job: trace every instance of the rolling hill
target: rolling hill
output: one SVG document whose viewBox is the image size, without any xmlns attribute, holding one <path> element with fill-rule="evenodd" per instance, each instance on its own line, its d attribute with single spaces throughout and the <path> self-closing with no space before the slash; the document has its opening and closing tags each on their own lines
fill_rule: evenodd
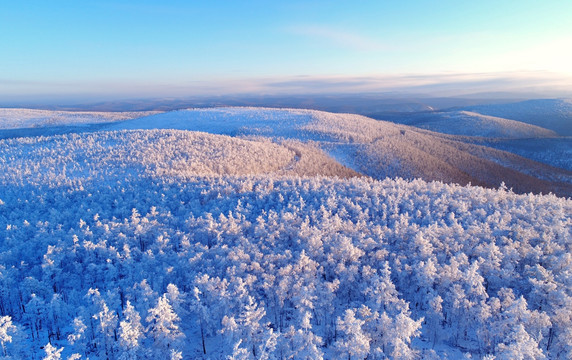
<svg viewBox="0 0 572 360">
<path fill-rule="evenodd" d="M 313 146 L 293 141 L 272 142 L 263 138 L 249 140 L 199 132 L 175 130 L 121 130 L 4 140 L 0 142 L 0 184 L 41 184 L 53 186 L 69 185 L 76 182 L 97 180 L 107 184 L 128 177 L 169 177 L 181 180 L 198 176 L 282 175 L 287 176 L 312 176 L 317 174 L 342 177 L 359 176 L 356 172 L 341 165 Z"/>
</svg>

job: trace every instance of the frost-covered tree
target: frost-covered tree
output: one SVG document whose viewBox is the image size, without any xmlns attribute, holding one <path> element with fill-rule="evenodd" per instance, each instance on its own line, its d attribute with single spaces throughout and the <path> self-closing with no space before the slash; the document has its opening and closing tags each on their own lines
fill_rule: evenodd
<svg viewBox="0 0 572 360">
<path fill-rule="evenodd" d="M 306 312 L 302 319 L 301 329 L 297 330 L 293 341 L 297 350 L 297 354 L 296 358 L 307 360 L 312 359 L 318 360 L 323 358 L 323 353 L 321 349 L 322 343 L 321 337 L 315 335 L 312 330 L 311 319 L 312 317 L 310 312 Z"/>
<path fill-rule="evenodd" d="M 39 340 L 45 329 L 44 328 L 46 321 L 46 313 L 47 315 L 45 300 L 33 293 L 25 307 L 26 311 L 25 312 L 24 317 L 30 325 L 30 330 L 31 336 L 33 340 L 37 339 Z"/>
<path fill-rule="evenodd" d="M 252 359 L 252 354 L 246 349 L 242 347 L 241 346 L 242 340 L 238 340 L 234 345 L 233 347 L 232 354 L 227 356 L 226 359 L 229 360 L 247 360 Z"/>
<path fill-rule="evenodd" d="M 505 343 L 498 344 L 497 359 L 501 360 L 518 359 L 529 359 L 533 360 L 546 358 L 542 350 L 538 347 L 538 343 L 532 339 L 525 329 L 523 325 L 519 324 L 515 328 L 511 330 L 509 337 Z"/>
<path fill-rule="evenodd" d="M 351 309 L 347 309 L 344 313 L 343 318 L 338 317 L 337 323 L 337 327 L 340 333 L 340 338 L 336 343 L 336 349 L 340 354 L 348 357 L 348 359 L 364 359 L 368 354 L 370 350 L 370 339 L 367 334 L 363 332 L 362 327 L 366 322 L 355 317 L 355 311 Z"/>
<path fill-rule="evenodd" d="M 267 325 L 262 321 L 266 313 L 264 308 L 255 302 L 252 296 L 248 296 L 248 301 L 244 306 L 238 320 L 240 338 L 243 339 L 246 346 L 250 345 L 254 358 L 258 357 L 257 352 L 258 348 L 263 344 L 265 335 L 268 331 Z"/>
<path fill-rule="evenodd" d="M 120 321 L 119 332 L 121 351 L 119 358 L 121 360 L 134 360 L 139 358 L 141 353 L 141 343 L 144 338 L 144 328 L 141 322 L 141 318 L 139 314 L 128 300 L 126 306 L 123 312 L 123 320 Z"/>
<path fill-rule="evenodd" d="M 375 311 L 397 313 L 406 306 L 404 301 L 398 297 L 398 292 L 391 278 L 391 270 L 388 262 L 386 261 L 383 265 L 378 274 L 372 275 L 370 287 L 366 288 L 363 292 L 371 299 L 372 307 Z"/>
<path fill-rule="evenodd" d="M 154 354 L 155 358 L 163 358 L 168 359 L 171 349 L 179 351 L 185 336 L 181 331 L 179 325 L 179 317 L 174 311 L 167 298 L 166 293 L 158 299 L 155 307 L 149 309 L 149 314 L 146 319 L 148 323 L 148 333 L 154 344 Z"/>
<path fill-rule="evenodd" d="M 90 324 L 93 324 L 92 330 L 93 336 L 93 345 L 95 349 L 98 349 L 99 354 L 106 357 L 113 358 L 118 348 L 117 344 L 118 340 L 117 329 L 118 317 L 116 312 L 108 307 L 107 303 L 100 293 L 98 289 L 92 289 L 90 288 L 86 297 L 92 301 L 92 313 L 90 321 Z"/>
<path fill-rule="evenodd" d="M 364 345 L 350 357 L 374 359 L 442 356 L 452 358 L 461 350 L 469 356 L 512 356 L 519 346 L 535 355 L 534 343 L 546 358 L 570 358 L 571 297 L 570 200 L 551 195 L 519 195 L 509 191 L 400 179 L 370 179 L 302 178 L 286 176 L 242 177 L 212 175 L 225 171 L 255 169 L 260 158 L 240 159 L 244 152 L 226 146 L 222 139 L 183 131 L 125 131 L 0 140 L 0 264 L 0 317 L 8 316 L 19 329 L 5 345 L 9 357 L 42 358 L 41 347 L 48 342 L 85 358 L 119 358 L 127 345 L 139 345 L 138 357 L 182 357 L 182 333 L 194 338 L 185 340 L 186 357 L 201 354 L 200 333 L 207 357 L 288 358 L 348 357 L 350 345 Z M 288 163 L 293 159 L 293 144 L 262 142 L 257 149 L 270 158 L 279 151 Z M 146 338 L 125 335 L 137 327 L 136 313 L 145 318 Z M 234 158 L 226 165 L 207 159 L 221 148 Z M 204 140 L 208 153 L 195 152 L 192 147 Z M 360 331 L 342 331 L 347 321 Z M 353 139 L 371 138 L 354 129 Z M 337 125 L 328 134 L 344 137 Z M 346 308 L 354 312 L 353 321 L 345 316 Z M 16 349 L 17 343 L 28 345 L 20 353 Z M 372 132 L 384 135 L 372 122 Z M 275 169 L 275 163 L 260 166 Z"/>
<path fill-rule="evenodd" d="M 3 355 L 5 358 L 7 355 L 6 344 L 11 343 L 13 339 L 13 335 L 17 330 L 16 326 L 12 322 L 11 316 L 2 316 L 0 319 L 0 343 L 2 347 Z"/>
<path fill-rule="evenodd" d="M 83 352 L 84 354 L 87 353 L 88 334 L 86 333 L 87 327 L 81 317 L 78 317 L 74 319 L 72 324 L 73 330 L 67 337 L 69 343 L 74 346 L 78 350 Z"/>
<path fill-rule="evenodd" d="M 63 347 L 59 348 L 55 347 L 50 343 L 48 343 L 48 344 L 44 346 L 45 355 L 43 359 L 44 360 L 60 360 L 61 358 L 61 354 L 64 348 Z"/>
</svg>

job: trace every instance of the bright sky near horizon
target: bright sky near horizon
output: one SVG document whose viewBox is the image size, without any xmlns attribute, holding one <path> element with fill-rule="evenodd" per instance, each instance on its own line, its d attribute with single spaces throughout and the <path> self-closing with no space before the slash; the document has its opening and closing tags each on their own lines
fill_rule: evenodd
<svg viewBox="0 0 572 360">
<path fill-rule="evenodd" d="M 124 96 L 168 96 L 256 92 L 320 91 L 330 87 L 338 91 L 373 91 L 430 84 L 452 78 L 461 82 L 526 77 L 540 85 L 546 77 L 553 86 L 567 86 L 572 75 L 572 0 L 493 0 L 467 1 L 450 0 L 370 1 L 315 1 L 309 0 L 267 1 L 101 0 L 97 1 L 23 0 L 0 2 L 0 97 L 82 94 Z"/>
</svg>

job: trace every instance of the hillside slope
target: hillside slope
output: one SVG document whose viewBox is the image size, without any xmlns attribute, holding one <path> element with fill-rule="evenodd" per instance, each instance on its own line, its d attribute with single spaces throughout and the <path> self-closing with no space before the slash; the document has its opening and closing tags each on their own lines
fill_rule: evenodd
<svg viewBox="0 0 572 360">
<path fill-rule="evenodd" d="M 570 171 L 572 171 L 572 137 L 567 137 L 546 138 L 524 139 L 480 139 L 475 143 L 480 143 L 484 145 L 513 153 L 521 156 L 530 159 Z"/>
</svg>

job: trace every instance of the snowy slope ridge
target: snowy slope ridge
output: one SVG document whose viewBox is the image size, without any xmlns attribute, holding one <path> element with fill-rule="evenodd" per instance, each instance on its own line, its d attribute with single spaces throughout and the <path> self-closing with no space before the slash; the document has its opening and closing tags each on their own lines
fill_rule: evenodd
<svg viewBox="0 0 572 360">
<path fill-rule="evenodd" d="M 552 130 L 563 136 L 572 136 L 572 100 L 543 99 L 531 100 L 514 103 L 501 104 L 481 105 L 462 108 L 464 110 L 471 111 L 486 115 L 495 116 L 519 121 Z"/>
<path fill-rule="evenodd" d="M 62 359 L 170 359 L 366 359 L 457 359 L 462 357 L 509 359 L 563 359 L 572 357 L 570 342 L 572 291 L 569 275 L 572 270 L 572 200 L 545 195 L 517 195 L 505 189 L 494 190 L 420 181 L 316 178 L 250 177 L 189 178 L 183 181 L 162 175 L 116 179 L 108 183 L 82 179 L 58 186 L 22 184 L 0 185 L 0 323 L 4 353 L 14 359 L 40 358 L 61 350 Z"/>
<path fill-rule="evenodd" d="M 555 193 L 565 196 L 572 196 L 572 172 L 551 167 L 505 152 L 475 145 L 470 145 L 433 133 L 411 127 L 351 114 L 337 114 L 312 110 L 253 108 L 216 108 L 212 109 L 192 109 L 165 113 L 108 125 L 105 129 L 152 129 L 156 128 L 183 129 L 236 136 L 262 136 L 274 139 L 294 139 L 307 142 L 312 141 L 341 163 L 363 174 L 379 179 L 387 177 L 422 178 L 428 181 L 436 180 L 449 183 L 472 184 L 496 188 L 504 181 L 506 185 L 518 192 Z"/>
<path fill-rule="evenodd" d="M 496 138 L 528 138 L 551 137 L 557 136 L 556 132 L 536 126 L 513 120 L 479 114 L 474 112 L 464 111 L 450 111 L 425 114 L 417 117 L 411 115 L 407 116 L 408 120 L 407 124 L 429 130 L 448 134 L 472 136 Z"/>
<path fill-rule="evenodd" d="M 31 128 L 68 125 L 74 125 L 103 123 L 131 119 L 156 114 L 159 112 L 81 112 L 59 111 L 44 110 L 24 109 L 0 108 L 0 129 Z"/>
</svg>

